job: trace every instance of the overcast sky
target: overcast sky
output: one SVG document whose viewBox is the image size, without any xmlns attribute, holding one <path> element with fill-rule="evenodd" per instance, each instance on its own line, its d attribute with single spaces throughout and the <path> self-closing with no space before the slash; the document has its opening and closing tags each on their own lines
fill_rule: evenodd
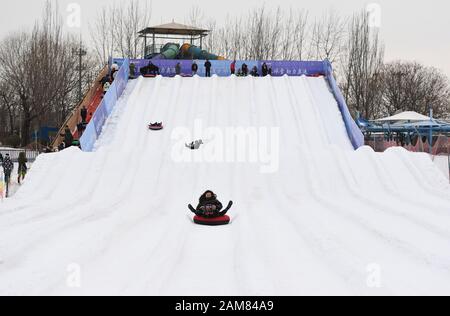
<svg viewBox="0 0 450 316">
<path fill-rule="evenodd" d="M 291 8 L 303 8 L 308 10 L 311 16 L 318 16 L 323 12 L 331 8 L 345 15 L 364 9 L 370 3 L 378 3 L 381 8 L 381 33 L 386 46 L 386 57 L 388 61 L 397 59 L 416 60 L 425 64 L 440 68 L 450 77 L 450 0 L 430 0 L 426 1 L 410 0 L 384 0 L 374 1 L 352 0 L 337 1 L 327 0 L 271 0 L 265 2 L 268 8 L 279 6 L 287 9 Z M 225 20 L 227 14 L 232 16 L 244 14 L 251 8 L 262 5 L 265 1 L 257 0 L 176 0 L 152 0 L 152 24 L 171 22 L 172 18 L 183 23 L 190 8 L 194 5 L 201 7 L 209 18 L 216 18 L 219 23 Z M 0 36 L 3 37 L 11 31 L 31 28 L 35 20 L 39 18 L 45 0 L 10 0 L 2 2 L 2 17 L 0 21 Z M 85 38 L 89 37 L 88 21 L 95 19 L 96 13 L 103 6 L 113 1 L 105 0 L 59 0 L 61 12 L 65 15 L 68 4 L 73 3 L 80 4 L 82 11 L 82 32 Z"/>
</svg>

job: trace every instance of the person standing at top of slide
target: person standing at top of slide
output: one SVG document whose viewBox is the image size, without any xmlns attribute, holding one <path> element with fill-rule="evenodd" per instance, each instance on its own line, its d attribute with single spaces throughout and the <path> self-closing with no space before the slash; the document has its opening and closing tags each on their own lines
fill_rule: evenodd
<svg viewBox="0 0 450 316">
<path fill-rule="evenodd" d="M 198 70 L 198 66 L 196 62 L 194 61 L 191 68 L 192 72 L 192 76 L 198 75 L 197 74 Z"/>
<path fill-rule="evenodd" d="M 74 139 L 70 128 L 67 124 L 65 128 L 64 134 L 59 135 L 64 138 L 65 148 L 71 147 Z"/>
<path fill-rule="evenodd" d="M 262 66 L 262 76 L 265 77 L 269 75 L 269 70 L 268 65 L 264 62 Z"/>
<path fill-rule="evenodd" d="M 206 72 L 205 71 L 205 76 L 207 77 L 211 77 L 211 69 L 212 65 L 210 61 L 208 60 L 206 60 L 205 64 L 204 64 Z"/>
<path fill-rule="evenodd" d="M 86 106 L 83 106 L 80 112 L 81 118 L 81 123 L 87 123 L 88 110 L 87 110 Z"/>
<path fill-rule="evenodd" d="M 176 75 L 181 75 L 181 69 L 182 71 L 181 63 L 177 63 L 175 67 L 175 71 Z"/>
<path fill-rule="evenodd" d="M 234 75 L 236 72 L 236 60 L 234 60 L 231 64 L 230 66 L 231 74 L 232 75 Z"/>
</svg>

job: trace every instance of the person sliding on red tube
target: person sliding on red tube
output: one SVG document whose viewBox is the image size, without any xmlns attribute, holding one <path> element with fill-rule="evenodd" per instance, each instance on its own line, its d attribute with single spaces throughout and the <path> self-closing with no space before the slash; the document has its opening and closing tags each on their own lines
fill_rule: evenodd
<svg viewBox="0 0 450 316">
<path fill-rule="evenodd" d="M 198 206 L 195 210 L 192 206 L 193 205 L 189 205 L 189 209 L 196 215 L 200 217 L 207 218 L 216 218 L 225 216 L 234 203 L 230 201 L 226 209 L 222 211 L 223 207 L 222 203 L 217 199 L 217 195 L 212 191 L 208 190 L 200 197 Z"/>
<path fill-rule="evenodd" d="M 157 123 L 152 123 L 148 125 L 150 126 L 148 126 L 150 130 L 158 130 L 163 129 L 163 125 L 162 121 L 161 123 L 155 122 Z"/>
</svg>

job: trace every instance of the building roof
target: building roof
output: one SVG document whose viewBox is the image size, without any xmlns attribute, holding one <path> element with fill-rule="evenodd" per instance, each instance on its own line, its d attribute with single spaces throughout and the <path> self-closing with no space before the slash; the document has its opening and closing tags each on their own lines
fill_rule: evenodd
<svg viewBox="0 0 450 316">
<path fill-rule="evenodd" d="M 416 112 L 411 111 L 407 111 L 407 112 L 400 113 L 393 116 L 377 120 L 377 122 L 397 122 L 402 121 L 417 122 L 430 120 L 430 118 L 426 116 L 420 114 Z"/>
<path fill-rule="evenodd" d="M 145 28 L 138 33 L 142 35 L 148 34 L 171 35 L 187 35 L 191 36 L 200 35 L 207 35 L 209 30 L 202 29 L 173 22 L 171 23 L 165 24 L 157 26 L 149 27 Z"/>
</svg>

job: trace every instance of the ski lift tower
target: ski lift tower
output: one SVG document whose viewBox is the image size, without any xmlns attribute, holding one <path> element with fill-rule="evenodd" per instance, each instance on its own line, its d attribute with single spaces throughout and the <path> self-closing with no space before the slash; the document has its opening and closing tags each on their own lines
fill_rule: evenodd
<svg viewBox="0 0 450 316">
<path fill-rule="evenodd" d="M 210 30 L 202 29 L 173 22 L 172 23 L 160 25 L 159 26 L 147 27 L 139 32 L 139 37 L 144 39 L 144 44 L 143 57 L 146 58 L 160 53 L 162 47 L 169 42 L 173 42 L 182 44 L 187 43 L 198 46 L 203 50 L 203 39 L 208 36 Z"/>
</svg>

